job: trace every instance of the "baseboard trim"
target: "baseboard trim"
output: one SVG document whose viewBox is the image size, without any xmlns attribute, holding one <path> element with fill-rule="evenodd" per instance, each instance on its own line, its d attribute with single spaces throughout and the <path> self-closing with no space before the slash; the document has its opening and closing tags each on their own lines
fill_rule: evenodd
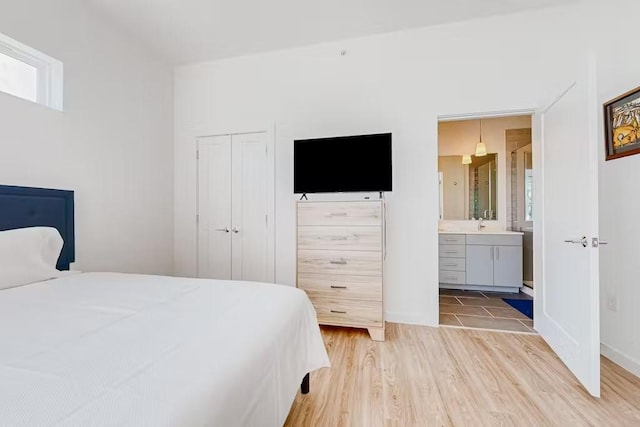
<svg viewBox="0 0 640 427">
<path fill-rule="evenodd" d="M 625 354 L 612 348 L 612 347 L 604 343 L 601 343 L 601 354 L 610 360 L 636 376 L 640 378 L 640 362 Z"/>
<path fill-rule="evenodd" d="M 439 322 L 430 320 L 425 314 L 421 313 L 407 313 L 393 312 L 385 311 L 385 321 L 393 323 L 397 323 L 415 325 L 428 326 L 433 327 L 437 327 Z"/>
</svg>

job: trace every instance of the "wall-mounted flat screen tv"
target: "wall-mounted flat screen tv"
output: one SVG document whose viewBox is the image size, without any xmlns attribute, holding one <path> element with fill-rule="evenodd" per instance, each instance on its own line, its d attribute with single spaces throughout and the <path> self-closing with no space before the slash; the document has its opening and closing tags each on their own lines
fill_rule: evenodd
<svg viewBox="0 0 640 427">
<path fill-rule="evenodd" d="M 372 192 L 383 192 L 392 191 L 392 133 L 302 140 L 294 140 L 294 193 Z"/>
</svg>

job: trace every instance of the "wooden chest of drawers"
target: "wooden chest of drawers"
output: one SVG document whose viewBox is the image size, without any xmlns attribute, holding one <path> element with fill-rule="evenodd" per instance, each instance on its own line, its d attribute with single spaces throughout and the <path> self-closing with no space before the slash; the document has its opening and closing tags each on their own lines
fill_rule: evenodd
<svg viewBox="0 0 640 427">
<path fill-rule="evenodd" d="M 363 328 L 367 328 L 373 340 L 384 341 L 383 288 L 384 225 L 384 206 L 382 201 L 352 201 L 346 202 L 302 201 L 297 204 L 297 286 L 306 291 L 316 310 L 320 324 Z"/>
</svg>

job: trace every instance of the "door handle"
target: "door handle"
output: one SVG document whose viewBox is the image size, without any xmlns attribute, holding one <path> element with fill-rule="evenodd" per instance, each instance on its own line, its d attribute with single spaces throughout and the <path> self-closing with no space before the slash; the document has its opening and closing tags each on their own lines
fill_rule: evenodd
<svg viewBox="0 0 640 427">
<path fill-rule="evenodd" d="M 608 241 L 604 240 L 599 240 L 599 238 L 595 237 L 593 238 L 592 239 L 592 247 L 597 248 L 602 245 L 608 245 Z"/>
<path fill-rule="evenodd" d="M 565 243 L 580 244 L 584 247 L 586 248 L 588 246 L 588 242 L 586 236 L 584 236 L 580 239 L 572 239 L 564 240 Z"/>
<path fill-rule="evenodd" d="M 233 233 L 238 234 L 239 232 L 239 230 L 238 229 L 234 227 L 232 230 Z"/>
<path fill-rule="evenodd" d="M 214 231 L 220 231 L 224 232 L 229 233 L 229 231 L 230 231 L 228 227 L 224 227 L 226 228 L 217 229 Z"/>
</svg>

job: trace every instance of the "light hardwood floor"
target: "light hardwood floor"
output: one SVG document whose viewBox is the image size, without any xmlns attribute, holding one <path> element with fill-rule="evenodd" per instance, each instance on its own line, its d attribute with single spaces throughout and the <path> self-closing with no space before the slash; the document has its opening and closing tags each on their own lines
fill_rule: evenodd
<svg viewBox="0 0 640 427">
<path fill-rule="evenodd" d="M 341 328 L 323 327 L 323 334 L 333 366 L 311 374 L 311 394 L 297 396 L 287 421 L 286 426 L 539 426 L 625 426 L 640 425 L 640 379 L 602 357 L 602 399 L 593 399 L 583 388 L 539 336 L 442 327 L 432 328 L 387 323 L 387 342 L 372 342 L 365 331 Z"/>
</svg>

